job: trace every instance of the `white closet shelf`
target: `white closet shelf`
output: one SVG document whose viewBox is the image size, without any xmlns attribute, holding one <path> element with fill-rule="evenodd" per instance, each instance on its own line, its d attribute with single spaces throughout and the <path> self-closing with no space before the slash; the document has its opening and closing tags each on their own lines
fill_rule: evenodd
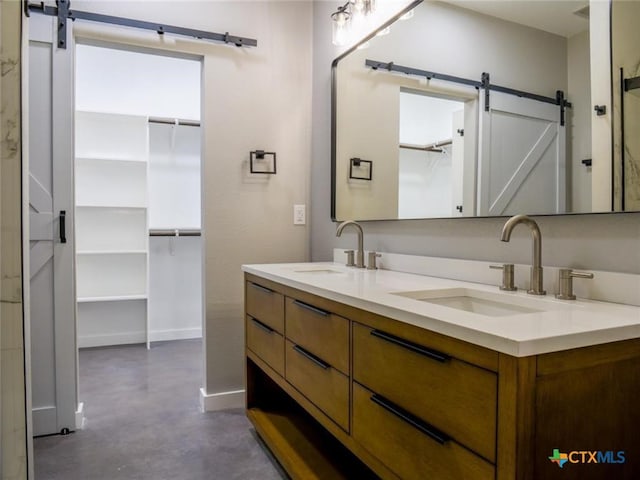
<svg viewBox="0 0 640 480">
<path fill-rule="evenodd" d="M 80 250 L 76 252 L 79 255 L 128 255 L 130 254 L 139 255 L 148 254 L 147 250 Z"/>
<path fill-rule="evenodd" d="M 130 295 L 108 296 L 79 297 L 77 299 L 78 304 L 79 303 L 104 302 L 122 301 L 141 300 L 145 300 L 149 297 L 145 294 L 143 295 Z"/>
<path fill-rule="evenodd" d="M 89 205 L 91 204 L 76 204 L 76 208 L 87 208 L 112 209 L 116 209 L 139 210 L 145 210 L 148 208 L 145 206 L 121 205 L 109 205 L 101 204 L 99 205 L 95 204 Z"/>
</svg>

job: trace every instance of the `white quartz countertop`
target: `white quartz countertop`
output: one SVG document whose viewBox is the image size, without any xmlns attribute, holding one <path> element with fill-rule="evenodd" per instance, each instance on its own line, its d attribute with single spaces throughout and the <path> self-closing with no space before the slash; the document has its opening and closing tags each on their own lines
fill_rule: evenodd
<svg viewBox="0 0 640 480">
<path fill-rule="evenodd" d="M 541 297 L 529 295 L 524 291 L 502 292 L 495 286 L 385 270 L 369 270 L 349 268 L 337 263 L 300 263 L 284 264 L 243 265 L 245 272 L 345 304 L 511 355 L 521 357 L 635 338 L 640 338 L 640 307 L 581 299 L 573 301 L 556 300 L 552 294 Z M 400 292 L 418 292 L 439 297 L 439 291 L 445 289 L 467 289 L 478 296 L 523 306 L 532 311 L 495 316 L 476 313 L 393 294 Z"/>
</svg>

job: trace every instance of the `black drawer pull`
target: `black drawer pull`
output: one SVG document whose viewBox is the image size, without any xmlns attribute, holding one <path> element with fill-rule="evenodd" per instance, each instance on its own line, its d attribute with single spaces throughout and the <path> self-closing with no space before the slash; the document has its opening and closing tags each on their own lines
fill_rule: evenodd
<svg viewBox="0 0 640 480">
<path fill-rule="evenodd" d="M 251 285 L 255 288 L 265 293 L 270 293 L 268 294 L 274 293 L 274 291 L 266 287 L 250 282 Z"/>
<path fill-rule="evenodd" d="M 305 303 L 298 300 L 294 300 L 293 303 L 298 306 L 320 315 L 324 316 L 328 316 L 329 312 L 310 305 Z"/>
<path fill-rule="evenodd" d="M 275 332 L 275 330 L 265 324 L 254 318 L 251 318 L 251 319 L 257 327 L 265 331 L 270 334 Z"/>
<path fill-rule="evenodd" d="M 326 370 L 331 366 L 314 355 L 307 351 L 303 348 L 297 345 L 293 345 L 293 349 L 314 363 L 318 366 Z"/>
<path fill-rule="evenodd" d="M 386 410 L 412 426 L 440 444 L 444 444 L 450 440 L 450 437 L 398 406 L 378 394 L 373 394 L 369 399 Z"/>
<path fill-rule="evenodd" d="M 436 351 L 403 339 L 378 330 L 373 330 L 369 333 L 374 336 L 422 355 L 442 363 L 448 362 L 451 358 L 449 355 Z"/>
</svg>

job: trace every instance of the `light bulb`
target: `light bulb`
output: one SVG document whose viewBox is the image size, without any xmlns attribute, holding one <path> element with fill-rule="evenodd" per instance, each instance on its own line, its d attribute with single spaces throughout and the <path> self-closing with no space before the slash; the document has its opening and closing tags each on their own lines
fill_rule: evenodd
<svg viewBox="0 0 640 480">
<path fill-rule="evenodd" d="M 402 20 L 407 20 L 413 17 L 414 15 L 414 9 L 410 10 L 404 14 L 398 19 Z"/>
<path fill-rule="evenodd" d="M 332 32 L 332 41 L 334 45 L 339 46 L 343 46 L 348 42 L 349 38 L 349 34 L 350 14 L 346 11 L 344 9 L 340 9 L 331 16 L 333 21 Z"/>
</svg>

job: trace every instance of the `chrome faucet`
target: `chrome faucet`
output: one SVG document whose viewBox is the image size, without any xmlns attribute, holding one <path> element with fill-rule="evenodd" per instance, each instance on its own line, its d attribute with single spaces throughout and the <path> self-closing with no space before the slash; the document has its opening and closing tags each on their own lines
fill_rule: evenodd
<svg viewBox="0 0 640 480">
<path fill-rule="evenodd" d="M 364 259 L 363 237 L 364 237 L 363 231 L 361 226 L 356 222 L 352 220 L 341 222 L 337 228 L 336 236 L 340 237 L 344 228 L 350 225 L 355 226 L 358 236 L 358 245 L 356 253 L 356 259 L 355 266 L 358 268 L 365 268 Z"/>
<path fill-rule="evenodd" d="M 503 228 L 501 236 L 501 241 L 509 243 L 512 230 L 517 225 L 522 223 L 528 226 L 531 230 L 533 241 L 533 250 L 531 271 L 530 278 L 530 287 L 527 293 L 534 295 L 545 295 L 546 293 L 543 288 L 543 269 L 541 263 L 541 249 L 542 241 L 540 229 L 535 221 L 526 215 L 516 215 L 507 220 Z"/>
</svg>

